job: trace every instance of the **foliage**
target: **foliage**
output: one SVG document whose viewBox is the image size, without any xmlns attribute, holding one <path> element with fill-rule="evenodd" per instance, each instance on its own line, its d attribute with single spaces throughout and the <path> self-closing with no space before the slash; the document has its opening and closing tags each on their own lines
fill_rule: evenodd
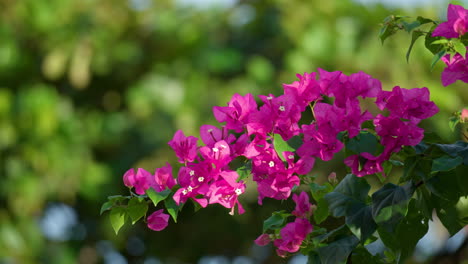
<svg viewBox="0 0 468 264">
<path fill-rule="evenodd" d="M 130 167 L 142 167 L 149 170 L 168 161 L 175 163 L 165 143 L 178 128 L 194 135 L 201 124 L 214 122 L 208 106 L 228 101 L 233 92 L 263 94 L 279 92 L 279 83 L 293 82 L 292 73 L 323 67 L 327 69 L 341 69 L 345 72 L 367 71 L 387 85 L 397 82 L 406 87 L 420 85 L 419 81 L 424 79 L 441 111 L 440 115 L 422 125 L 428 130 L 436 130 L 446 142 L 454 142 L 464 124 L 456 125 L 456 133 L 452 133 L 444 120 L 462 107 L 467 95 L 464 89 L 444 89 L 429 71 L 430 57 L 415 45 L 410 58 L 421 63 L 412 63 L 410 70 L 401 63 L 407 49 L 399 44 L 407 41 L 407 37 L 398 35 L 386 40 L 384 49 L 376 45 L 376 25 L 391 12 L 382 6 L 364 6 L 348 1 L 239 1 L 230 6 L 211 8 L 190 7 L 177 1 L 25 1 L 3 1 L 0 10 L 0 171 L 0 262 L 39 263 L 74 263 L 78 260 L 88 263 L 108 261 L 107 257 L 117 252 L 133 263 L 155 256 L 164 261 L 175 258 L 187 262 L 195 262 L 206 255 L 223 254 L 231 257 L 248 254 L 252 241 L 261 227 L 260 220 L 269 216 L 281 204 L 267 200 L 262 208 L 256 205 L 256 199 L 247 191 L 243 203 L 247 210 L 257 213 L 231 217 L 221 208 L 208 208 L 195 215 L 190 209 L 200 209 L 190 204 L 179 212 L 177 225 L 170 225 L 166 231 L 149 234 L 138 221 L 131 229 L 131 215 L 124 218 L 125 224 L 116 237 L 107 217 L 114 205 L 125 206 L 128 200 L 106 199 L 112 194 L 125 192 L 119 177 Z M 332 229 L 338 227 L 327 216 L 325 195 L 335 185 L 323 182 L 332 169 L 337 171 L 339 180 L 345 173 L 340 162 L 333 161 L 314 171 L 314 186 L 322 191 L 313 194 L 318 206 L 313 216 L 315 220 Z M 50 236 L 43 224 L 50 212 L 58 205 L 67 205 L 76 213 L 75 224 L 67 230 L 70 234 L 62 238 Z M 418 11 L 425 17 L 434 17 L 437 7 Z M 260 259 L 261 254 L 254 254 L 255 261 L 281 262 L 278 258 Z M 166 206 L 154 197 L 147 207 Z M 251 164 L 245 162 L 244 177 L 248 178 Z M 416 195 L 432 195 L 417 188 Z M 439 213 L 444 216 L 452 216 L 454 211 Z M 103 217 L 98 214 L 102 203 L 106 204 L 102 209 Z M 216 238 L 219 233 L 226 235 L 220 241 Z M 375 188 L 381 184 L 375 181 L 370 185 Z M 440 63 L 433 68 L 436 73 L 440 68 Z M 398 171 L 402 168 L 394 165 L 392 169 Z M 140 246 L 135 250 L 129 243 Z M 387 181 L 397 182 L 390 176 Z"/>
</svg>

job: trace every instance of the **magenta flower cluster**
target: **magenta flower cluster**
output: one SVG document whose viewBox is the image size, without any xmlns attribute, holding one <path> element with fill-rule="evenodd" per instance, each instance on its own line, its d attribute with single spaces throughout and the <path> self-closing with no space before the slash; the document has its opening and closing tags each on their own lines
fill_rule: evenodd
<svg viewBox="0 0 468 264">
<path fill-rule="evenodd" d="M 439 24 L 434 30 L 432 34 L 433 38 L 437 36 L 448 38 L 459 38 L 465 35 L 468 30 L 468 10 L 458 5 L 449 4 L 447 14 L 447 21 Z M 453 55 L 447 54 L 442 57 L 442 60 L 447 66 L 442 73 L 441 79 L 444 86 L 447 86 L 459 80 L 468 83 L 468 60 L 465 53 L 464 56 L 458 53 Z"/>
<path fill-rule="evenodd" d="M 430 117 L 439 111 L 436 105 L 429 100 L 429 92 L 427 88 L 404 89 L 397 86 L 391 91 L 383 91 L 380 81 L 362 72 L 346 75 L 340 71 L 330 72 L 319 68 L 318 73 L 306 73 L 296 76 L 300 79 L 292 83 L 283 85 L 284 91 L 283 95 L 260 95 L 260 106 L 251 94 L 243 96 L 235 94 L 225 107 L 215 106 L 212 110 L 217 121 L 225 125 L 218 127 L 204 124 L 200 129 L 200 138 L 204 145 L 199 145 L 199 138 L 184 135 L 182 131 L 177 131 L 169 144 L 174 151 L 181 165 L 175 180 L 170 163 L 158 169 L 152 174 L 142 169 L 126 171 L 123 179 L 126 186 L 135 188 L 136 193 L 142 195 L 150 187 L 159 192 L 169 189 L 174 190 L 172 198 L 178 206 L 191 199 L 203 207 L 217 203 L 229 209 L 232 215 L 237 206 L 238 213 L 243 214 L 244 210 L 238 199 L 245 191 L 246 186 L 231 162 L 241 156 L 251 163 L 252 180 L 257 184 L 259 205 L 265 197 L 280 200 L 288 199 L 291 195 L 293 188 L 300 185 L 302 177 L 311 171 L 317 158 L 327 162 L 344 148 L 346 141 L 356 137 L 362 132 L 373 133 L 384 147 L 382 153 L 356 153 L 346 158 L 344 163 L 351 168 L 352 173 L 360 177 L 370 174 L 383 172 L 383 163 L 404 146 L 413 146 L 419 143 L 423 137 L 423 130 L 417 126 L 421 120 Z M 298 196 L 292 195 L 297 207 L 292 213 L 297 219 L 281 228 L 280 235 L 272 241 L 278 249 L 278 254 L 284 255 L 288 252 L 296 252 L 305 238 L 313 230 L 309 220 L 312 211 L 307 194 L 303 192 Z M 284 142 L 295 137 L 303 141 L 297 151 L 285 151 L 281 153 L 275 149 L 274 134 L 280 135 Z M 168 215 L 159 210 L 147 218 L 148 226 L 154 230 L 163 230 L 167 225 Z M 381 113 L 372 113 L 361 108 L 364 98 L 372 98 Z M 314 121 L 306 124 L 300 124 L 304 111 L 310 111 Z M 257 240 L 260 245 L 271 241 L 270 235 L 265 234 Z M 375 130 L 363 129 L 362 124 L 367 121 L 374 126 Z"/>
</svg>

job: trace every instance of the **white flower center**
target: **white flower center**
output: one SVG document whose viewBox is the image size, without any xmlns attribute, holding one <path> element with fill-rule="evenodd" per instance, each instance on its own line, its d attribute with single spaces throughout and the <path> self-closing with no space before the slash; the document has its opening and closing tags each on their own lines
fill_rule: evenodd
<svg viewBox="0 0 468 264">
<path fill-rule="evenodd" d="M 193 188 L 190 186 L 188 186 L 187 189 L 188 192 L 192 192 Z"/>
<path fill-rule="evenodd" d="M 274 99 L 273 98 L 272 96 L 269 96 L 265 99 L 270 100 Z"/>
<path fill-rule="evenodd" d="M 226 146 L 222 144 L 223 145 L 220 145 L 221 148 L 226 149 L 228 147 Z"/>
<path fill-rule="evenodd" d="M 219 150 L 219 149 L 215 147 L 213 148 L 212 149 L 213 152 L 218 152 Z"/>
<path fill-rule="evenodd" d="M 199 182 L 203 182 L 204 181 L 204 177 L 199 177 L 198 180 Z"/>
<path fill-rule="evenodd" d="M 185 195 L 188 193 L 186 189 L 185 188 L 182 192 L 184 196 Z"/>
<path fill-rule="evenodd" d="M 192 170 L 189 172 L 190 177 L 191 176 L 193 176 L 195 172 Z"/>
<path fill-rule="evenodd" d="M 214 130 L 212 129 L 208 129 L 207 132 L 210 133 Z"/>
<path fill-rule="evenodd" d="M 274 167 L 275 163 L 272 161 L 269 162 L 269 167 Z"/>
<path fill-rule="evenodd" d="M 241 195 L 242 194 L 242 190 L 238 188 L 235 190 L 236 195 Z"/>
<path fill-rule="evenodd" d="M 289 159 L 293 159 L 294 157 L 294 155 L 289 155 L 288 157 Z"/>
<path fill-rule="evenodd" d="M 285 111 L 285 107 L 284 106 L 281 106 L 280 105 L 279 110 L 284 112 Z"/>
</svg>

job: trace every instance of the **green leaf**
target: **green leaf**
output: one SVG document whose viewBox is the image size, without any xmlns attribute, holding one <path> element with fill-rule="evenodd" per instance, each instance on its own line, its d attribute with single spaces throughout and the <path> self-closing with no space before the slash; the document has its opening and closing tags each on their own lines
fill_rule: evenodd
<svg viewBox="0 0 468 264">
<path fill-rule="evenodd" d="M 376 230 L 377 226 L 372 216 L 372 209 L 370 205 L 360 204 L 355 206 L 352 210 L 353 214 L 346 217 L 346 224 L 356 237 L 360 238 L 362 242 L 366 241 Z"/>
<path fill-rule="evenodd" d="M 144 199 L 141 199 L 137 197 L 134 197 L 129 201 L 127 209 L 127 212 L 130 217 L 132 221 L 132 224 L 134 224 L 141 218 L 145 215 L 148 209 L 148 205 Z"/>
<path fill-rule="evenodd" d="M 367 249 L 362 247 L 359 247 L 354 250 L 353 251 L 351 257 L 351 263 L 357 263 L 376 264 L 380 264 L 385 262 L 382 262 L 381 258 L 372 255 Z"/>
<path fill-rule="evenodd" d="M 455 157 L 459 156 L 463 158 L 463 163 L 464 165 L 468 165 L 468 143 L 462 141 L 458 141 L 452 144 L 434 144 L 434 146 L 435 146 L 447 154 L 453 157 Z"/>
<path fill-rule="evenodd" d="M 446 227 L 450 234 L 452 236 L 459 232 L 461 229 L 468 225 L 468 219 L 466 218 L 461 218 L 459 213 L 456 207 L 454 206 L 450 206 L 437 211 L 437 214 L 443 225 Z"/>
<path fill-rule="evenodd" d="M 446 155 L 443 156 L 435 159 L 434 158 L 432 165 L 432 172 L 447 171 L 451 170 L 455 168 L 463 163 L 463 158 L 459 156 L 453 157 Z"/>
<path fill-rule="evenodd" d="M 440 51 L 444 49 L 444 45 L 442 44 L 433 43 L 436 41 L 441 40 L 444 38 L 437 36 L 439 37 L 432 37 L 432 32 L 436 27 L 436 25 L 433 25 L 430 31 L 426 34 L 425 39 L 425 46 L 432 54 L 436 54 L 440 52 Z"/>
<path fill-rule="evenodd" d="M 412 182 L 408 182 L 408 183 L 402 186 L 398 186 L 391 183 L 386 184 L 372 195 L 372 215 L 376 223 L 383 226 L 388 232 L 393 232 L 395 228 L 402 218 L 406 215 L 407 211 L 407 205 L 415 189 L 415 188 Z"/>
<path fill-rule="evenodd" d="M 100 214 L 102 215 L 103 212 L 108 210 L 115 206 L 115 205 L 120 203 L 122 201 L 126 200 L 130 198 L 130 196 L 114 195 L 108 197 L 108 201 L 104 203 L 101 207 Z"/>
<path fill-rule="evenodd" d="M 100 214 L 101 216 L 103 212 L 108 210 L 112 208 L 114 204 L 114 202 L 112 201 L 109 201 L 105 202 L 101 207 Z"/>
<path fill-rule="evenodd" d="M 425 182 L 425 187 L 433 194 L 443 199 L 451 202 L 456 203 L 462 195 L 462 187 L 458 182 L 457 175 L 455 171 L 450 171 L 446 172 L 440 172 L 430 179 Z"/>
<path fill-rule="evenodd" d="M 359 239 L 352 235 L 338 240 L 331 243 L 327 246 L 316 249 L 320 257 L 322 264 L 335 264 L 344 263 L 350 254 L 353 250 L 359 243 Z"/>
<path fill-rule="evenodd" d="M 318 252 L 314 251 L 310 251 L 308 255 L 308 259 L 307 264 L 321 264 L 320 255 L 319 257 Z"/>
<path fill-rule="evenodd" d="M 352 174 L 348 174 L 336 187 L 334 191 L 329 193 L 324 196 L 327 201 L 332 215 L 336 217 L 339 217 L 352 214 L 352 210 L 356 204 L 364 204 L 368 196 L 368 191 L 370 190 L 370 186 L 365 179 L 358 177 Z"/>
<path fill-rule="evenodd" d="M 167 189 L 161 192 L 157 192 L 152 188 L 151 187 L 146 190 L 146 193 L 155 206 L 157 206 L 160 201 L 164 200 L 170 195 L 171 191 L 170 189 Z"/>
<path fill-rule="evenodd" d="M 419 17 L 418 15 L 417 20 L 421 25 L 429 23 L 436 23 L 431 19 L 420 16 Z"/>
<path fill-rule="evenodd" d="M 239 182 L 245 179 L 250 177 L 251 175 L 252 164 L 250 160 L 244 164 L 244 165 L 240 167 L 235 171 L 238 173 L 239 177 L 237 181 L 238 182 Z"/>
<path fill-rule="evenodd" d="M 323 198 L 325 195 L 333 190 L 333 186 L 328 182 L 326 182 L 322 185 L 317 184 L 317 183 L 314 182 L 309 185 L 311 190 L 312 197 L 317 201 Z"/>
<path fill-rule="evenodd" d="M 452 40 L 453 47 L 457 53 L 458 53 L 464 57 L 465 57 L 466 52 L 466 48 L 464 44 L 458 39 L 453 39 L 455 40 Z"/>
<path fill-rule="evenodd" d="M 419 211 L 416 202 L 413 198 L 408 205 L 409 210 L 406 216 L 398 225 L 392 233 L 380 227 L 378 230 L 380 237 L 384 243 L 392 252 L 386 252 L 387 257 L 388 256 L 392 255 L 396 263 L 403 263 L 404 260 L 412 254 L 417 243 L 428 231 L 428 220 Z"/>
<path fill-rule="evenodd" d="M 452 132 L 454 132 L 456 127 L 459 123 L 460 121 L 459 117 L 452 116 L 449 120 L 449 126 Z"/>
<path fill-rule="evenodd" d="M 406 54 L 406 59 L 408 63 L 409 61 L 409 57 L 415 42 L 416 42 L 417 39 L 423 35 L 425 34 L 420 31 L 413 31 L 412 36 L 412 37 L 410 45 Z"/>
<path fill-rule="evenodd" d="M 314 244 L 320 244 L 320 243 L 325 241 L 325 240 L 340 236 L 349 235 L 349 231 L 346 225 L 341 225 L 341 226 L 327 233 L 314 237 L 313 238 Z M 314 232 L 315 234 L 315 229 Z"/>
<path fill-rule="evenodd" d="M 329 210 L 327 201 L 323 198 L 318 199 L 320 200 L 316 200 L 317 208 L 314 212 L 313 216 L 316 223 L 317 224 L 319 224 L 325 220 L 329 215 Z"/>
<path fill-rule="evenodd" d="M 446 51 L 445 50 L 441 50 L 441 51 L 434 55 L 434 56 L 431 61 L 431 71 L 432 71 L 435 65 L 446 53 Z"/>
<path fill-rule="evenodd" d="M 168 212 L 172 217 L 175 223 L 177 223 L 177 219 L 178 213 L 183 204 L 177 205 L 173 198 L 172 199 L 172 194 L 169 199 L 165 199 L 165 206 Z"/>
<path fill-rule="evenodd" d="M 415 29 L 416 28 L 420 26 L 421 24 L 418 20 L 414 21 L 410 23 L 403 21 L 402 24 L 404 29 L 409 33 Z"/>
<path fill-rule="evenodd" d="M 365 131 L 361 131 L 360 134 L 353 138 L 349 140 L 349 141 L 346 145 L 346 150 L 350 150 L 356 154 L 359 154 L 365 152 L 369 153 L 373 155 L 376 155 L 378 143 L 376 136 L 369 132 Z"/>
<path fill-rule="evenodd" d="M 297 149 L 292 146 L 286 141 L 283 140 L 282 136 L 278 134 L 274 134 L 274 140 L 273 144 L 276 151 L 278 155 L 281 159 L 283 161 L 287 161 L 285 157 L 283 156 L 283 152 L 287 151 L 292 152 L 293 152 Z"/>
<path fill-rule="evenodd" d="M 263 233 L 266 233 L 266 231 L 271 229 L 272 230 L 282 227 L 286 220 L 291 214 L 287 213 L 286 214 L 284 210 L 280 211 L 277 211 L 272 213 L 272 216 L 265 220 L 263 226 Z"/>
<path fill-rule="evenodd" d="M 436 39 L 438 40 L 433 40 L 435 41 L 431 42 L 431 45 L 436 45 L 445 44 L 449 43 L 449 40 L 447 39 Z"/>
<path fill-rule="evenodd" d="M 126 216 L 126 212 L 125 208 L 119 207 L 115 207 L 111 210 L 110 214 L 110 218 L 111 224 L 116 234 L 118 234 L 118 232 L 121 228 L 124 225 Z"/>
</svg>

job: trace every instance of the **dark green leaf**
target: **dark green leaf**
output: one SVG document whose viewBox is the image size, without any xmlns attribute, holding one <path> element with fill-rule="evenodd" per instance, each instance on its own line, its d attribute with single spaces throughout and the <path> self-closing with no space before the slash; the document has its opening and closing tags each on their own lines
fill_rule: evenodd
<svg viewBox="0 0 468 264">
<path fill-rule="evenodd" d="M 160 201 L 164 200 L 170 195 L 171 191 L 170 189 L 167 189 L 161 192 L 157 192 L 152 188 L 148 188 L 146 191 L 146 193 L 155 206 L 157 206 Z"/>
<path fill-rule="evenodd" d="M 239 177 L 237 180 L 238 182 L 250 177 L 251 175 L 251 171 L 252 167 L 251 165 L 251 161 L 246 162 L 243 166 L 239 167 L 236 171 L 238 173 Z"/>
<path fill-rule="evenodd" d="M 266 231 L 271 229 L 272 230 L 282 227 L 286 220 L 291 214 L 287 213 L 286 214 L 284 210 L 281 211 L 273 212 L 271 217 L 270 217 L 264 221 L 263 228 L 263 233 L 266 233 Z"/>
<path fill-rule="evenodd" d="M 328 239 L 345 235 L 349 235 L 349 231 L 346 225 L 343 225 L 327 233 L 315 237 L 312 239 L 316 242 L 314 243 L 317 244 L 323 242 Z"/>
<path fill-rule="evenodd" d="M 408 182 L 408 183 L 402 186 L 398 186 L 391 183 L 386 184 L 372 195 L 372 215 L 376 223 L 383 226 L 387 231 L 392 232 L 402 218 L 406 215 L 407 211 L 407 205 L 415 189 L 415 188 L 412 182 Z"/>
<path fill-rule="evenodd" d="M 427 181 L 425 183 L 426 188 L 433 194 L 441 198 L 454 203 L 458 202 L 459 199 L 462 194 L 461 186 L 458 184 L 457 175 L 453 170 L 448 172 L 439 172 L 433 177 Z"/>
<path fill-rule="evenodd" d="M 403 21 L 402 24 L 404 29 L 409 33 L 415 29 L 416 28 L 420 26 L 422 24 L 418 21 L 414 21 L 410 23 Z"/>
<path fill-rule="evenodd" d="M 111 224 L 116 234 L 118 234 L 118 232 L 121 228 L 124 225 L 126 216 L 126 212 L 125 208 L 119 207 L 115 207 L 111 210 L 110 214 L 110 218 Z"/>
<path fill-rule="evenodd" d="M 435 23 L 432 19 L 426 18 L 419 16 L 418 15 L 417 20 L 421 25 L 429 23 Z"/>
<path fill-rule="evenodd" d="M 321 264 L 321 262 L 320 257 L 316 251 L 311 251 L 308 255 L 308 260 L 307 264 Z"/>
<path fill-rule="evenodd" d="M 129 201 L 127 209 L 127 212 L 130 217 L 132 221 L 132 224 L 134 224 L 141 218 L 145 215 L 148 209 L 148 205 L 144 199 L 139 199 L 138 197 L 134 197 Z"/>
<path fill-rule="evenodd" d="M 446 155 L 444 155 L 444 156 L 434 159 L 432 165 L 432 172 L 447 171 L 451 170 L 463 163 L 463 159 L 459 156 L 453 157 Z"/>
<path fill-rule="evenodd" d="M 114 202 L 112 201 L 108 201 L 104 203 L 101 207 L 100 214 L 102 215 L 103 212 L 108 210 L 112 208 L 114 204 Z"/>
<path fill-rule="evenodd" d="M 441 51 L 434 55 L 434 56 L 431 61 L 431 71 L 432 71 L 435 65 L 446 53 L 446 51 L 445 50 L 441 50 Z"/>
<path fill-rule="evenodd" d="M 375 264 L 379 264 L 384 263 L 380 258 L 369 253 L 369 252 L 366 248 L 360 247 L 359 247 L 354 250 L 353 251 L 351 257 L 351 262 L 354 263 L 358 263 Z"/>
<path fill-rule="evenodd" d="M 440 44 L 434 44 L 434 41 L 437 41 L 443 39 L 442 37 L 434 37 L 432 36 L 432 32 L 436 27 L 436 25 L 433 25 L 431 29 L 426 35 L 425 39 L 424 40 L 424 46 L 426 46 L 426 50 L 427 49 L 433 53 L 431 54 L 436 54 L 440 52 L 440 51 L 444 49 L 444 45 Z"/>
<path fill-rule="evenodd" d="M 353 250 L 359 243 L 359 239 L 352 235 L 338 240 L 331 243 L 327 246 L 316 249 L 320 257 L 322 264 L 335 264 L 344 263 L 350 254 Z"/>
<path fill-rule="evenodd" d="M 446 227 L 450 234 L 452 236 L 459 232 L 461 229 L 468 225 L 468 220 L 465 216 L 465 218 L 460 217 L 460 214 L 455 206 L 450 206 L 437 211 L 437 214 L 443 225 Z"/>
<path fill-rule="evenodd" d="M 355 154 L 359 154 L 365 152 L 369 153 L 373 155 L 376 155 L 378 143 L 376 136 L 369 132 L 365 131 L 361 131 L 359 135 L 350 139 L 348 143 L 346 145 L 347 150 L 349 150 L 355 153 Z"/>
<path fill-rule="evenodd" d="M 327 200 L 330 210 L 333 216 L 339 217 L 352 214 L 351 210 L 356 204 L 360 204 L 365 203 L 368 196 L 368 191 L 370 190 L 370 186 L 365 179 L 361 178 L 351 174 L 348 174 L 336 187 L 334 191 L 329 193 L 325 195 L 325 199 Z"/>
<path fill-rule="evenodd" d="M 409 210 L 407 215 L 398 225 L 394 232 L 390 232 L 381 228 L 378 229 L 379 235 L 387 248 L 391 249 L 391 254 L 395 260 L 396 263 L 403 263 L 405 259 L 412 254 L 417 243 L 428 231 L 428 219 L 424 217 L 424 215 L 420 213 L 415 200 L 413 198 L 408 205 Z M 388 256 L 390 252 L 386 252 Z"/>
<path fill-rule="evenodd" d="M 356 237 L 360 238 L 362 242 L 366 241 L 376 230 L 377 226 L 372 216 L 372 207 L 364 204 L 354 206 L 356 207 L 352 209 L 353 214 L 346 217 L 346 224 Z"/>
<path fill-rule="evenodd" d="M 409 61 L 409 57 L 415 42 L 416 42 L 417 39 L 423 35 L 425 35 L 420 31 L 413 31 L 412 36 L 411 42 L 407 52 L 406 55 L 406 59 L 408 63 Z"/>
</svg>

